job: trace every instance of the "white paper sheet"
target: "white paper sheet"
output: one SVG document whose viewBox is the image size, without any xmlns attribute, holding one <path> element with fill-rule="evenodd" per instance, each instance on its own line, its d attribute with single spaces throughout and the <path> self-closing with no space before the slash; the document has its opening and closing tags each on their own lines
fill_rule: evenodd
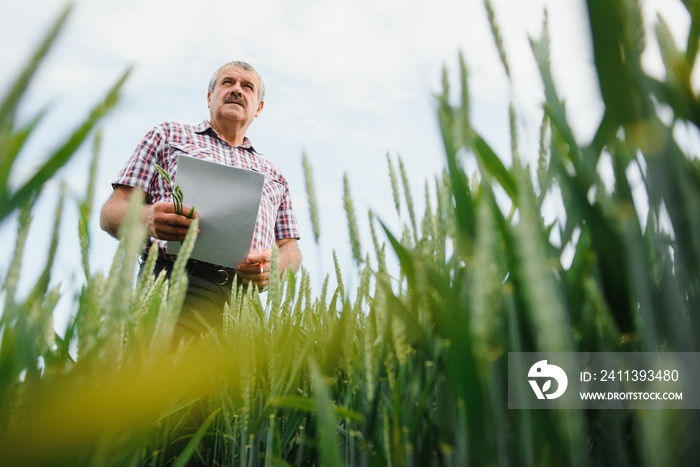
<svg viewBox="0 0 700 467">
<path fill-rule="evenodd" d="M 244 261 L 250 251 L 255 223 L 260 205 L 264 180 L 264 174 L 187 156 L 179 156 L 175 183 L 181 187 L 183 194 L 183 205 L 189 208 L 193 206 L 199 214 L 201 230 L 190 258 L 233 268 Z M 178 254 L 181 242 L 170 241 L 167 246 L 167 254 Z"/>
</svg>

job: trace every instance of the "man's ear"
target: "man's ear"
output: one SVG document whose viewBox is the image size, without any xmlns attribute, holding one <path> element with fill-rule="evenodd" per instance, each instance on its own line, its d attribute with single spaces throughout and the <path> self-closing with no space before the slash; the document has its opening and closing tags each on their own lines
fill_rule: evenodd
<svg viewBox="0 0 700 467">
<path fill-rule="evenodd" d="M 208 92 L 207 95 L 207 107 L 210 108 L 211 94 L 211 92 Z"/>
<path fill-rule="evenodd" d="M 264 107 L 264 101 L 260 101 L 258 105 L 258 108 L 256 112 L 255 117 L 257 117 L 262 111 Z"/>
</svg>

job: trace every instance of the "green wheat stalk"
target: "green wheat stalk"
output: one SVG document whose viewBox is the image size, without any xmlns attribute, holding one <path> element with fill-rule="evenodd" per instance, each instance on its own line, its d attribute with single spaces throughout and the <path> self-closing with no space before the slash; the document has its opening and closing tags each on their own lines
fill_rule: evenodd
<svg viewBox="0 0 700 467">
<path fill-rule="evenodd" d="M 302 156 L 302 162 L 304 173 L 305 186 L 307 194 L 309 206 L 310 218 L 313 230 L 315 243 L 318 245 L 320 234 L 319 220 L 315 186 L 313 176 L 313 170 L 306 154 L 305 151 Z"/>
<path fill-rule="evenodd" d="M 283 282 L 279 270 L 279 248 L 274 244 L 271 259 L 270 283 L 268 287 L 268 301 L 272 309 L 277 309 L 281 306 L 283 295 Z"/>
<path fill-rule="evenodd" d="M 376 313 L 371 309 L 369 317 L 365 321 L 365 325 L 362 334 L 363 351 L 361 354 L 364 361 L 363 371 L 364 375 L 364 382 L 366 386 L 366 390 L 367 398 L 370 403 L 374 400 L 378 377 L 377 358 L 375 342 L 377 333 L 376 328 Z"/>
<path fill-rule="evenodd" d="M 399 169 L 402 182 L 404 190 L 404 195 L 406 203 L 413 232 L 413 237 L 416 244 L 417 244 L 419 239 L 418 235 L 415 211 L 414 208 L 413 199 L 410 188 L 406 171 L 401 157 L 399 157 Z"/>
<path fill-rule="evenodd" d="M 362 257 L 360 239 L 355 212 L 351 195 L 348 177 L 346 172 L 343 179 L 344 193 L 343 198 L 345 211 L 348 224 L 349 234 L 353 257 L 358 267 L 362 262 Z"/>
<path fill-rule="evenodd" d="M 91 216 L 93 206 L 99 158 L 101 152 L 102 140 L 102 130 L 97 130 L 93 141 L 92 156 L 88 173 L 88 183 L 85 195 L 79 206 L 79 211 L 80 215 L 78 231 L 81 250 L 82 266 L 86 278 L 90 278 L 89 257 L 90 234 L 88 228 Z"/>
<path fill-rule="evenodd" d="M 301 283 L 299 291 L 299 295 L 292 316 L 297 320 L 302 320 L 305 310 L 310 309 L 312 304 L 311 299 L 312 294 L 311 292 L 310 277 L 308 272 L 305 267 L 301 266 Z"/>
<path fill-rule="evenodd" d="M 478 356 L 489 358 L 483 362 L 490 362 L 492 357 L 498 354 L 497 350 L 500 343 L 496 332 L 500 324 L 500 296 L 501 290 L 497 256 L 499 236 L 495 234 L 498 230 L 493 210 L 496 206 L 493 194 L 489 184 L 484 184 L 482 197 L 477 210 L 477 226 L 474 258 L 470 272 L 470 300 L 472 304 L 470 316 L 473 342 L 473 347 Z M 484 366 L 481 371 L 487 371 Z"/>
<path fill-rule="evenodd" d="M 151 344 L 151 354 L 153 358 L 157 358 L 164 354 L 170 346 L 173 336 L 177 319 L 183 304 L 188 285 L 188 276 L 185 269 L 196 240 L 199 223 L 199 219 L 194 219 L 183 242 L 171 272 L 168 288 L 167 298 L 164 302 L 161 308 Z"/>
<path fill-rule="evenodd" d="M 488 20 L 491 31 L 496 44 L 501 62 L 503 65 L 507 76 L 509 80 L 511 79 L 510 68 L 509 66 L 501 33 L 497 23 L 494 9 L 490 0 L 484 0 L 484 4 L 487 12 Z"/>
<path fill-rule="evenodd" d="M 460 50 L 458 57 L 459 57 L 460 75 L 460 101 L 461 105 L 459 109 L 459 114 L 461 119 L 462 131 L 462 136 L 465 140 L 461 143 L 468 146 L 472 144 L 471 135 L 472 133 L 470 117 L 470 109 L 471 109 L 468 78 L 468 69 L 464 55 Z"/>
<path fill-rule="evenodd" d="M 546 112 L 543 112 L 543 118 L 540 126 L 539 139 L 538 164 L 537 169 L 538 180 L 540 189 L 540 198 L 543 199 L 548 189 L 550 184 L 547 177 L 547 173 L 549 154 L 547 149 L 548 131 L 550 128 L 550 124 L 549 117 Z"/>
<path fill-rule="evenodd" d="M 401 215 L 400 198 L 397 176 L 396 172 L 389 153 L 387 153 L 386 156 L 390 179 L 393 198 L 395 207 L 399 219 Z"/>
<path fill-rule="evenodd" d="M 3 284 L 3 288 L 5 296 L 5 306 L 3 314 L 0 317 L 0 323 L 5 322 L 10 322 L 16 315 L 10 311 L 15 310 L 15 297 L 20 275 L 22 260 L 32 219 L 32 209 L 36 198 L 33 198 L 21 206 L 19 212 L 18 225 L 14 251 L 10 261 L 10 264 Z"/>
<path fill-rule="evenodd" d="M 342 277 L 341 270 L 336 251 L 333 249 L 333 258 L 334 268 L 336 276 L 337 286 L 338 295 L 341 300 L 345 298 L 345 292 Z"/>
<path fill-rule="evenodd" d="M 64 182 L 61 185 L 59 197 L 55 213 L 49 249 L 46 262 L 44 268 L 36 282 L 36 283 L 30 294 L 29 301 L 38 300 L 40 301 L 48 289 L 51 277 L 51 272 L 57 252 L 59 241 L 59 233 L 65 198 L 66 186 Z"/>
<path fill-rule="evenodd" d="M 568 331 L 570 324 L 565 308 L 549 267 L 543 244 L 542 224 L 536 206 L 531 180 L 528 169 L 522 166 L 519 159 L 514 160 L 513 172 L 518 185 L 520 222 L 516 227 L 514 238 L 516 251 L 520 264 L 525 296 L 531 312 L 531 317 L 537 328 L 535 338 L 540 349 L 544 351 L 571 351 L 573 343 Z"/>
<path fill-rule="evenodd" d="M 448 234 L 448 225 L 451 218 L 448 208 L 450 193 L 440 181 L 440 177 L 436 176 L 434 181 L 436 198 L 436 210 L 433 235 L 435 240 L 434 246 L 436 254 L 436 264 L 441 265 L 445 264 L 445 250 Z"/>
<path fill-rule="evenodd" d="M 378 264 L 378 272 L 387 271 L 386 256 L 384 245 L 380 246 L 374 223 L 375 218 L 373 212 L 369 209 L 368 214 L 371 236 Z"/>
<path fill-rule="evenodd" d="M 322 283 L 321 293 L 317 301 L 317 311 L 323 313 L 327 302 L 327 298 L 329 289 L 330 279 L 330 274 L 326 274 L 324 278 L 323 285 Z"/>
<path fill-rule="evenodd" d="M 119 236 L 120 240 L 105 286 L 99 297 L 100 314 L 104 317 L 99 332 L 105 339 L 98 345 L 101 356 L 105 359 L 105 366 L 112 369 L 112 375 L 105 377 L 112 378 L 117 376 L 124 362 L 126 346 L 125 337 L 129 320 L 135 301 L 133 285 L 136 262 L 140 251 L 146 239 L 146 232 L 140 218 L 140 207 L 143 202 L 143 194 L 134 190 L 129 199 L 127 214 L 120 228 Z"/>
<path fill-rule="evenodd" d="M 429 182 L 426 178 L 425 185 L 425 210 L 421 227 L 421 234 L 424 241 L 429 242 L 435 238 L 432 238 L 434 230 L 433 226 L 434 222 L 434 216 L 432 210 L 432 206 L 430 194 L 430 189 Z"/>
<path fill-rule="evenodd" d="M 83 286 L 79 299 L 79 306 L 73 326 L 72 334 L 77 336 L 78 345 L 77 350 L 77 359 L 80 361 L 92 352 L 98 346 L 98 335 L 100 327 L 101 315 L 101 311 L 100 298 L 106 288 L 106 278 L 100 270 L 96 275 L 91 277 L 89 283 Z"/>
<path fill-rule="evenodd" d="M 512 100 L 509 104 L 509 125 L 510 131 L 511 153 L 514 160 L 520 160 L 519 152 L 518 147 L 518 139 L 517 116 L 516 111 Z"/>
<path fill-rule="evenodd" d="M 181 189 L 179 185 L 174 184 L 166 170 L 159 165 L 155 163 L 155 167 L 157 171 L 164 179 L 167 185 L 170 190 L 172 198 L 175 211 L 178 214 L 183 215 L 182 210 L 182 205 L 184 196 Z M 194 205 L 188 214 L 184 215 L 188 218 L 193 218 L 195 210 Z"/>
</svg>

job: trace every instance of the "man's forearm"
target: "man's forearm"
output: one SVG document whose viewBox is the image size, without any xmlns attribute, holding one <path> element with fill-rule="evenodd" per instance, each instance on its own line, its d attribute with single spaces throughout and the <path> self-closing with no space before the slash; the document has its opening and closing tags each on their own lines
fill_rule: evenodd
<svg viewBox="0 0 700 467">
<path fill-rule="evenodd" d="M 301 253 L 298 247 L 295 239 L 287 239 L 284 241 L 278 241 L 278 260 L 280 271 L 284 271 L 291 267 L 294 272 L 298 271 L 302 258 Z"/>
<path fill-rule="evenodd" d="M 100 228 L 112 236 L 118 238 L 119 229 L 122 222 L 126 215 L 129 205 L 128 201 L 112 196 L 103 207 L 100 216 Z"/>
<path fill-rule="evenodd" d="M 120 227 L 127 215 L 130 203 L 130 197 L 135 194 L 136 189 L 124 186 L 117 186 L 101 210 L 100 219 L 100 225 L 103 230 L 118 239 Z M 147 218 L 149 206 L 141 206 L 141 218 L 144 224 L 147 225 Z M 145 196 L 144 192 L 141 196 Z"/>
</svg>

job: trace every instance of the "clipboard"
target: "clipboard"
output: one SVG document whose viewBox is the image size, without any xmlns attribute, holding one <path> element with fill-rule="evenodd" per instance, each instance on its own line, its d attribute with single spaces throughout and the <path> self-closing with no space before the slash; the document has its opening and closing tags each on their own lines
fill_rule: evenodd
<svg viewBox="0 0 700 467">
<path fill-rule="evenodd" d="M 260 206 L 265 175 L 259 172 L 233 167 L 203 159 L 181 155 L 178 159 L 175 180 L 183 192 L 183 205 L 194 208 L 199 213 L 200 223 L 200 231 L 190 257 L 197 260 L 232 268 L 245 261 L 250 251 L 256 220 Z M 168 241 L 166 250 L 168 254 L 178 254 L 182 242 L 177 241 Z"/>
</svg>

